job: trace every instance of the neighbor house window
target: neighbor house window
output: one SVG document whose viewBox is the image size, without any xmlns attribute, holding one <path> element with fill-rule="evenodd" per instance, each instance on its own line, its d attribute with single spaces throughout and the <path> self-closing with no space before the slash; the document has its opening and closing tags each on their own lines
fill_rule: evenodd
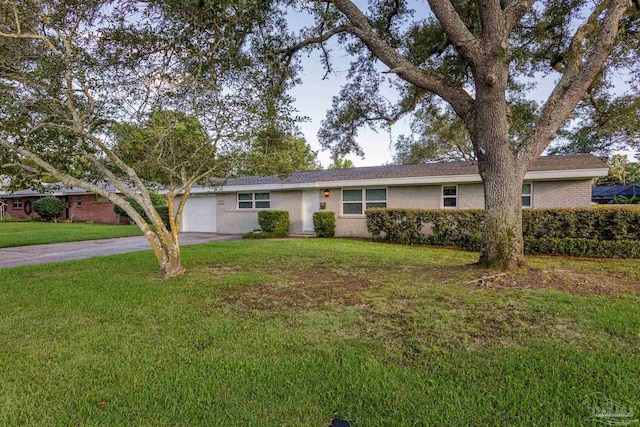
<svg viewBox="0 0 640 427">
<path fill-rule="evenodd" d="M 13 201 L 13 209 L 18 209 L 22 208 L 22 200 L 19 198 L 14 198 Z"/>
<path fill-rule="evenodd" d="M 457 188 L 456 184 L 451 186 L 442 186 L 443 207 L 448 208 L 458 208 L 458 199 Z"/>
<path fill-rule="evenodd" d="M 270 209 L 270 192 L 257 192 L 255 193 L 238 193 L 238 209 Z"/>
<path fill-rule="evenodd" d="M 342 212 L 345 215 L 363 215 L 365 209 L 374 208 L 387 208 L 387 191 L 384 187 L 380 189 L 356 189 L 342 190 L 342 201 L 343 205 Z"/>
<path fill-rule="evenodd" d="M 81 207 L 82 205 L 82 198 L 83 197 L 79 196 L 77 198 L 77 207 Z"/>
<path fill-rule="evenodd" d="M 530 183 L 524 183 L 522 187 L 522 193 L 521 197 L 522 203 L 522 207 L 532 207 L 532 184 Z"/>
</svg>

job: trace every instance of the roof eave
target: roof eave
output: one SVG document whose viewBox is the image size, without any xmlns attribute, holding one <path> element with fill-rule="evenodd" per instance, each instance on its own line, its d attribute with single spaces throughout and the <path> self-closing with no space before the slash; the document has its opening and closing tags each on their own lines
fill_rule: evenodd
<svg viewBox="0 0 640 427">
<path fill-rule="evenodd" d="M 192 189 L 191 194 L 228 193 L 242 191 L 265 191 L 315 189 L 332 188 L 353 187 L 430 185 L 457 183 L 482 183 L 480 174 L 466 174 L 464 175 L 447 175 L 389 178 L 363 179 L 328 181 L 321 181 L 305 183 L 282 183 L 262 184 L 228 185 L 220 187 L 203 187 Z M 597 168 L 595 169 L 583 169 L 536 171 L 527 172 L 524 179 L 528 181 L 590 179 L 608 175 L 608 168 Z"/>
</svg>

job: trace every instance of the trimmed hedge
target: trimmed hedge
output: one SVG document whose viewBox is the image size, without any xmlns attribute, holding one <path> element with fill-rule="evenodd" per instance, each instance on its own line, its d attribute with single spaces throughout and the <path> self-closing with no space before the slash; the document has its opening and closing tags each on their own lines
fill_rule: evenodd
<svg viewBox="0 0 640 427">
<path fill-rule="evenodd" d="M 565 238 L 603 240 L 640 240 L 640 210 L 624 208 L 600 208 L 598 209 L 541 209 L 523 210 L 523 234 L 528 237 L 539 238 Z"/>
<path fill-rule="evenodd" d="M 430 210 L 408 209 L 390 209 L 376 208 L 366 210 L 367 228 L 374 238 L 404 244 L 423 244 L 454 245 L 469 249 L 476 250 L 480 248 L 481 229 L 483 210 Z"/>
<path fill-rule="evenodd" d="M 596 210 L 586 209 L 531 209 L 523 210 L 523 233 L 525 237 L 525 251 L 529 253 L 600 257 L 640 257 L 640 209 L 601 208 Z M 406 209 L 370 209 L 366 211 L 368 229 L 374 238 L 404 244 L 423 244 L 450 245 L 476 251 L 480 250 L 483 210 L 428 210 Z"/>
<path fill-rule="evenodd" d="M 538 239 L 526 237 L 524 240 L 525 252 L 531 254 L 565 255 L 591 257 L 620 258 L 640 258 L 640 242 L 631 240 L 598 240 L 579 238 L 538 238 Z"/>
<path fill-rule="evenodd" d="M 335 236 L 336 220 L 335 213 L 331 211 L 318 211 L 313 214 L 313 218 L 314 230 L 317 236 L 325 238 Z"/>
<path fill-rule="evenodd" d="M 288 236 L 290 223 L 288 211 L 278 210 L 266 210 L 258 212 L 258 222 L 263 233 L 270 235 L 273 237 L 284 237 Z"/>
<path fill-rule="evenodd" d="M 251 240 L 258 239 L 267 239 L 283 237 L 285 236 L 277 235 L 273 234 L 275 233 L 255 232 L 250 232 L 243 235 L 242 238 Z"/>
<path fill-rule="evenodd" d="M 54 197 L 45 197 L 35 201 L 32 206 L 33 211 L 34 211 L 43 219 L 47 221 L 54 220 L 62 215 L 64 208 L 63 204 L 58 198 Z"/>
</svg>

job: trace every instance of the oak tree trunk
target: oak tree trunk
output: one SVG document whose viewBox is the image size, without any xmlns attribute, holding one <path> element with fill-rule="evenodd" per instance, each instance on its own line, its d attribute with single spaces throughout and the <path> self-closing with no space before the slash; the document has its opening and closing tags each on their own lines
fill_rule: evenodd
<svg viewBox="0 0 640 427">
<path fill-rule="evenodd" d="M 485 205 L 482 241 L 479 265 L 489 268 L 507 270 L 525 266 L 522 226 L 521 192 L 522 184 L 522 178 L 516 169 L 509 170 L 501 165 L 489 163 L 481 166 L 487 173 L 483 181 L 484 185 Z"/>
<path fill-rule="evenodd" d="M 521 198 L 522 183 L 527 166 L 519 163 L 509 141 L 509 127 L 506 94 L 506 88 L 508 76 L 508 68 L 502 63 L 488 56 L 485 64 L 476 70 L 476 113 L 475 128 L 472 135 L 474 139 L 479 171 L 483 181 L 485 204 L 481 250 L 479 264 L 484 267 L 503 270 L 521 267 L 525 265 L 522 229 Z"/>
</svg>

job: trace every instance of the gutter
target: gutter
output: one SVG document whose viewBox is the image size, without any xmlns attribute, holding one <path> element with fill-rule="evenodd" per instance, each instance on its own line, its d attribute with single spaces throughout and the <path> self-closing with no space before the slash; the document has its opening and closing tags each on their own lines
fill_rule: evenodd
<svg viewBox="0 0 640 427">
<path fill-rule="evenodd" d="M 224 185 L 220 187 L 201 187 L 192 189 L 190 194 L 228 193 L 242 191 L 265 191 L 307 189 L 342 188 L 351 187 L 390 186 L 402 186 L 468 183 L 483 183 L 479 174 L 467 174 L 465 175 L 451 175 L 385 178 L 311 182 L 307 183 L 284 183 L 262 184 L 230 185 Z M 591 179 L 608 175 L 608 168 L 591 169 L 555 170 L 547 171 L 531 171 L 526 174 L 524 180 L 529 181 L 562 180 Z"/>
</svg>

